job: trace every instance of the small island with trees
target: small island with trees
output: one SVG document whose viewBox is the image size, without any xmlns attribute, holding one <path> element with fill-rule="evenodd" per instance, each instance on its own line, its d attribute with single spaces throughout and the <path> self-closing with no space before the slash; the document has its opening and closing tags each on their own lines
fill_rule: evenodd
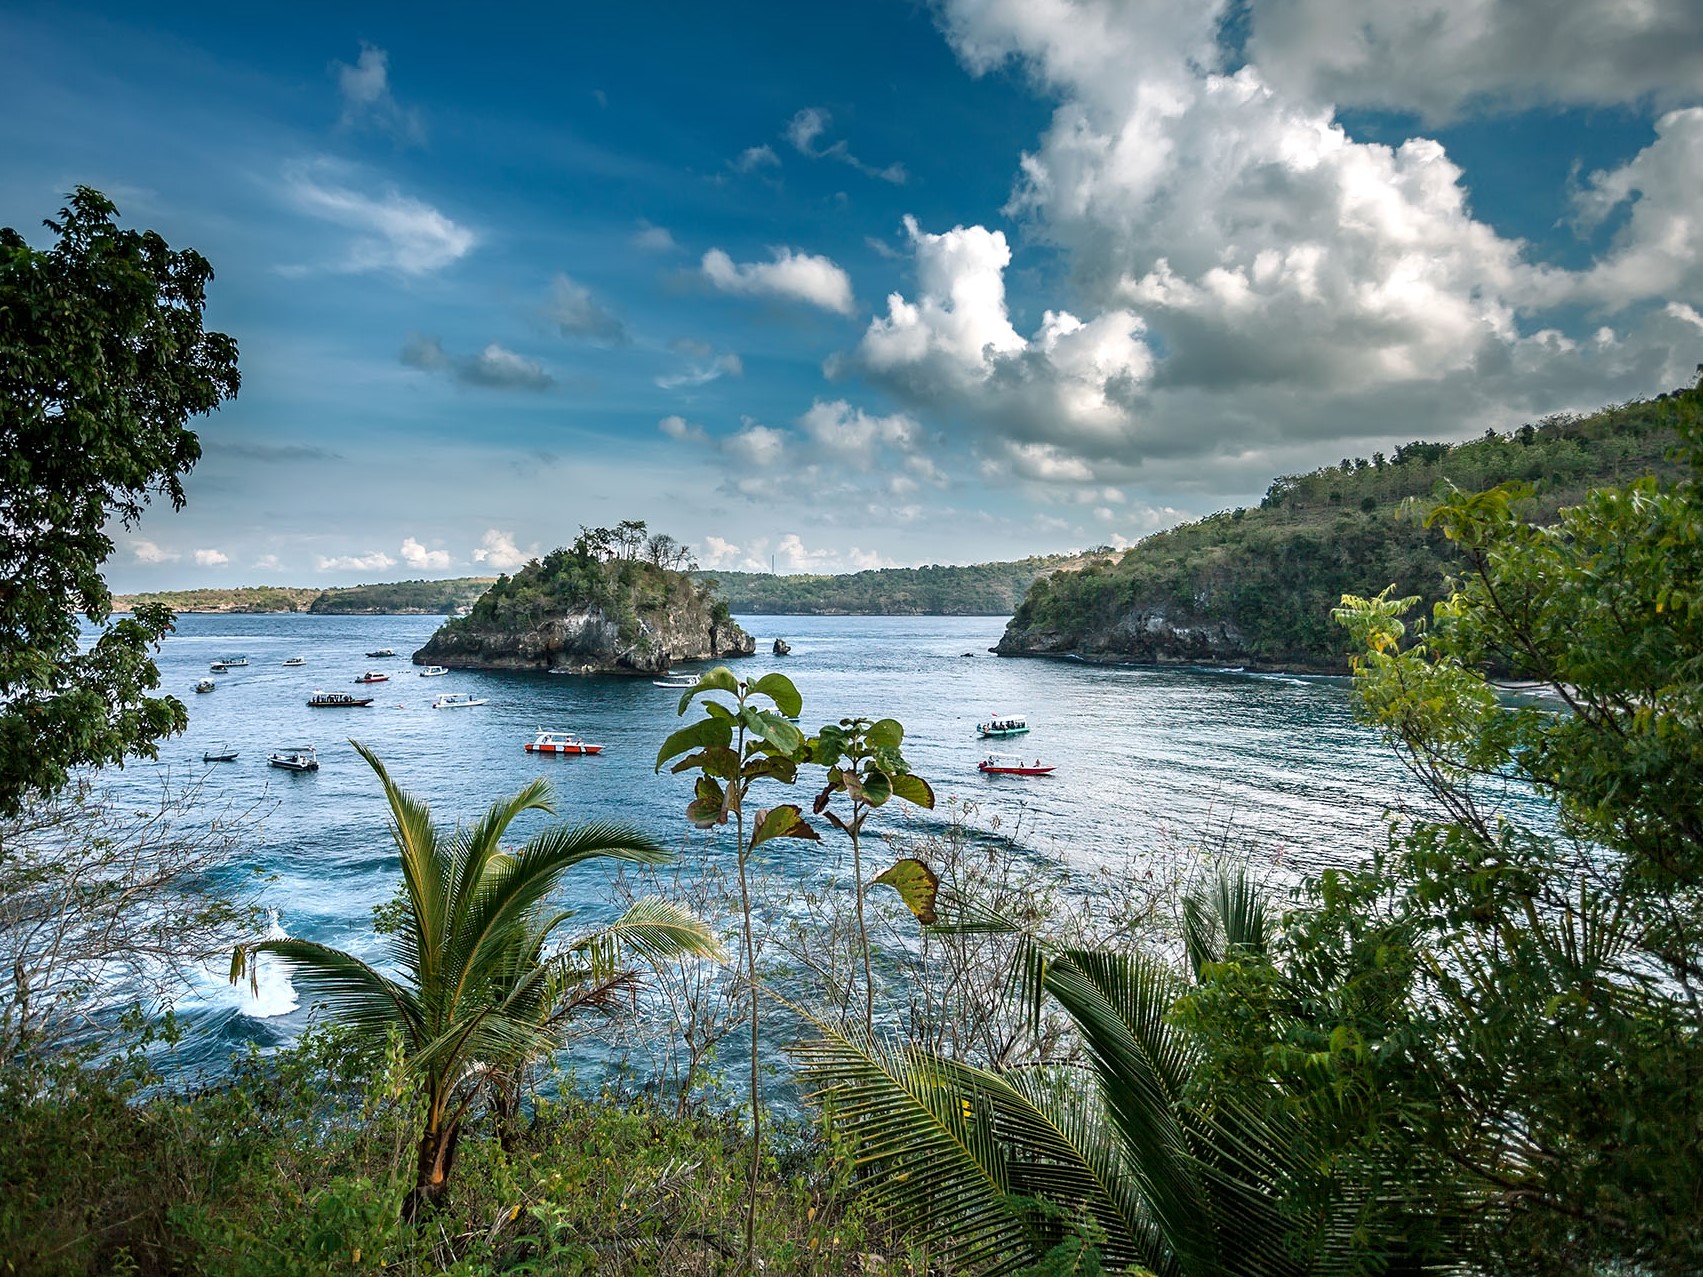
<svg viewBox="0 0 1703 1277">
<path fill-rule="evenodd" d="M 649 533 L 645 522 L 628 520 L 613 528 L 583 528 L 571 547 L 560 548 L 497 581 L 478 598 L 467 615 L 448 620 L 413 657 L 416 663 L 468 669 L 558 670 L 585 673 L 635 675 L 665 673 L 675 662 L 752 655 L 756 642 L 732 618 L 725 600 L 690 574 L 696 565 L 688 548 L 667 533 Z"/>
</svg>

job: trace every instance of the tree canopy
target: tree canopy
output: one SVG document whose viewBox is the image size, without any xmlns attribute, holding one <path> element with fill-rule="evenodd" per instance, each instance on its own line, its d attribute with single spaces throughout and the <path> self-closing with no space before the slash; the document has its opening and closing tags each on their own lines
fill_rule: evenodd
<svg viewBox="0 0 1703 1277">
<path fill-rule="evenodd" d="M 0 813 L 15 812 L 30 796 L 58 790 L 74 766 L 118 763 L 185 725 L 182 703 L 148 694 L 160 681 L 149 652 L 172 624 L 169 611 L 150 605 L 107 627 L 87 651 L 79 643 L 78 616 L 102 626 L 110 616 L 110 596 L 100 569 L 112 552 L 111 524 L 134 529 L 152 495 L 163 495 L 178 509 L 186 501 L 182 480 L 201 455 L 199 442 L 186 423 L 237 394 L 236 341 L 202 326 L 210 264 L 192 250 L 172 250 L 157 233 L 119 229 L 115 205 L 95 190 L 80 186 L 48 228 L 57 238 L 51 248 L 35 249 L 13 228 L 0 229 Z"/>
</svg>

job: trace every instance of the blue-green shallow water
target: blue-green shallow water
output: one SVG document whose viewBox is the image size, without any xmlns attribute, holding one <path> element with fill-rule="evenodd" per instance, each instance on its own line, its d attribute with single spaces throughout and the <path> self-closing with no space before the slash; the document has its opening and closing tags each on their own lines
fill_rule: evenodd
<svg viewBox="0 0 1703 1277">
<path fill-rule="evenodd" d="M 992 657 L 1003 618 L 740 618 L 758 639 L 758 656 L 734 664 L 743 677 L 781 668 L 803 693 L 805 729 L 852 713 L 899 718 L 907 727 L 906 756 L 942 796 L 974 800 L 978 823 L 1020 828 L 1024 840 L 1085 866 L 1128 864 L 1134 873 L 1162 841 L 1190 840 L 1226 824 L 1296 870 L 1359 859 L 1384 839 L 1384 812 L 1419 803 L 1419 792 L 1394 755 L 1352 717 L 1346 680 L 1122 667 Z M 396 862 L 375 777 L 347 743 L 350 736 L 375 749 L 398 781 L 427 799 L 440 819 L 467 818 L 539 773 L 556 784 L 563 818 L 625 820 L 670 841 L 692 837 L 681 815 L 691 787 L 685 778 L 652 773 L 657 746 L 676 725 L 677 696 L 642 679 L 461 672 L 423 679 L 408 659 L 441 621 L 434 617 L 283 616 L 184 615 L 159 655 L 164 687 L 189 705 L 190 729 L 162 746 L 157 764 L 133 764 L 108 779 L 140 804 L 162 784 L 203 777 L 206 806 L 262 804 L 267 816 L 245 839 L 245 860 L 273 876 L 264 893 L 286 932 L 377 957 L 369 914 L 396 886 Z M 270 974 L 259 1000 L 209 981 L 204 1001 L 186 1008 L 193 1033 L 182 1067 L 216 1069 L 238 1040 L 275 1044 L 298 1032 L 307 1014 L 280 973 Z M 1034 730 L 1001 748 L 1058 764 L 1048 779 L 988 778 L 974 770 L 987 747 L 974 736 L 975 721 L 996 713 L 1025 713 Z M 572 729 L 607 747 L 598 758 L 539 758 L 521 748 L 539 727 Z M 607 908 L 602 871 L 576 871 L 568 899 L 589 921 Z M 268 751 L 302 742 L 318 746 L 321 770 L 295 775 L 267 766 Z M 771 867 L 807 875 L 822 859 L 808 844 L 778 843 Z M 305 699 L 318 688 L 375 695 L 370 709 L 309 709 Z M 434 712 L 431 699 L 449 690 L 491 698 L 485 706 Z M 222 743 L 242 751 L 234 764 L 202 764 L 202 752 Z M 247 654 L 249 667 L 210 676 L 210 661 Z M 352 680 L 368 667 L 387 670 L 393 680 L 359 689 Z M 777 634 L 793 643 L 788 658 L 767 655 Z M 202 676 L 216 679 L 214 693 L 192 694 Z M 363 655 L 384 646 L 399 654 L 387 661 Z M 294 654 L 307 658 L 305 668 L 281 667 Z"/>
</svg>

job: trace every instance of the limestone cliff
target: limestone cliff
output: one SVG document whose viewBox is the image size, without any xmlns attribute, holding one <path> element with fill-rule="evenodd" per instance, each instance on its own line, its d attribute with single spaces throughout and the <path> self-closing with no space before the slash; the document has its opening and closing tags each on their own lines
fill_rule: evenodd
<svg viewBox="0 0 1703 1277">
<path fill-rule="evenodd" d="M 680 571 L 636 558 L 605 558 L 580 544 L 574 550 L 561 549 L 496 582 L 473 606 L 469 615 L 446 622 L 413 657 L 414 663 L 478 669 L 559 670 L 596 674 L 651 675 L 666 672 L 674 662 L 752 655 L 756 643 L 730 616 L 724 600 Z"/>
</svg>

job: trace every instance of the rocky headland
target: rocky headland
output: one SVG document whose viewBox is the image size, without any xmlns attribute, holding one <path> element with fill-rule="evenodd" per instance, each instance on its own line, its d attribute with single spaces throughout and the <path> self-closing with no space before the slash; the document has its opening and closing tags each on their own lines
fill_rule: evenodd
<svg viewBox="0 0 1703 1277">
<path fill-rule="evenodd" d="M 554 670 L 587 674 L 650 675 L 664 673 L 677 662 L 750 656 L 756 641 L 732 619 L 724 599 L 669 560 L 671 541 L 646 555 L 644 542 L 624 546 L 604 529 L 590 529 L 570 548 L 560 549 L 495 582 L 464 616 L 447 621 L 413 657 L 415 663 L 469 669 Z"/>
</svg>

